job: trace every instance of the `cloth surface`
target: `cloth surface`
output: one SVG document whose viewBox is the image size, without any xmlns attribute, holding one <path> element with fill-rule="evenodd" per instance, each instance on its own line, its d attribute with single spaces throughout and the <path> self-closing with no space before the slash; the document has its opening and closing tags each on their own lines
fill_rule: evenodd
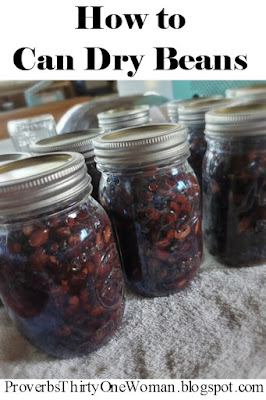
<svg viewBox="0 0 266 400">
<path fill-rule="evenodd" d="M 206 256 L 199 272 L 189 287 L 177 294 L 162 298 L 144 298 L 128 293 L 123 323 L 112 339 L 103 347 L 87 356 L 65 360 L 58 359 L 48 356 L 34 348 L 17 330 L 9 318 L 4 308 L 0 306 L 0 378 L 57 378 L 104 379 L 177 378 L 175 379 L 212 378 L 266 378 L 266 265 L 243 268 L 230 268 L 217 264 L 210 256 Z"/>
</svg>

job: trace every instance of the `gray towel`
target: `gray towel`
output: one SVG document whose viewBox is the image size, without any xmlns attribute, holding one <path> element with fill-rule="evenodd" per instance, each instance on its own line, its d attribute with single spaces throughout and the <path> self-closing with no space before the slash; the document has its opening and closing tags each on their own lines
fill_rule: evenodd
<svg viewBox="0 0 266 400">
<path fill-rule="evenodd" d="M 217 264 L 210 256 L 206 256 L 200 271 L 189 287 L 177 294 L 162 298 L 147 299 L 128 294 L 124 319 L 122 325 L 113 338 L 102 348 L 88 356 L 67 360 L 54 359 L 37 350 L 22 337 L 10 320 L 4 309 L 0 309 L 0 378 L 91 378 L 133 378 L 225 378 L 266 378 L 266 265 L 244 268 L 228 268 Z"/>
</svg>

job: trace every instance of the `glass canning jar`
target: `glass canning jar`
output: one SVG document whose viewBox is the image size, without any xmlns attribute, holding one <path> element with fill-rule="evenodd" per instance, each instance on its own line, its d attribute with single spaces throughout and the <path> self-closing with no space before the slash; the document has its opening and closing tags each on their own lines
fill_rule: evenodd
<svg viewBox="0 0 266 400">
<path fill-rule="evenodd" d="M 149 296 L 161 296 L 173 293 L 185 287 L 195 274 L 201 262 L 202 250 L 200 191 L 197 179 L 187 161 L 189 150 L 186 130 L 183 126 L 174 124 L 157 124 L 125 129 L 106 134 L 94 140 L 96 163 L 102 174 L 99 191 L 101 203 L 109 214 L 115 234 L 124 270 L 126 283 L 135 292 Z"/>
<path fill-rule="evenodd" d="M 84 156 L 87 168 L 87 173 L 91 176 L 93 189 L 92 192 L 92 197 L 98 201 L 98 191 L 100 178 L 101 174 L 96 167 L 96 164 L 94 160 L 94 150 L 93 146 L 92 139 L 103 133 L 105 131 L 102 129 L 89 129 L 91 130 L 72 132 L 62 134 L 49 138 L 43 139 L 31 145 L 31 151 L 36 154 L 42 154 L 50 152 L 73 151 L 80 153 Z"/>
<path fill-rule="evenodd" d="M 90 196 L 91 188 L 90 180 L 82 155 L 75 153 L 54 153 L 18 161 L 0 167 L 0 296 L 10 316 L 20 330 L 33 345 L 52 355 L 60 357 L 71 357 L 83 355 L 98 348 L 113 335 L 122 318 L 124 305 L 123 277 L 116 246 L 112 235 L 109 218 L 101 206 Z"/>
<path fill-rule="evenodd" d="M 204 132 L 205 128 L 205 116 L 206 112 L 212 109 L 225 105 L 232 103 L 227 99 L 214 98 L 216 99 L 199 100 L 188 103 L 178 107 L 178 116 L 179 122 L 184 124 L 188 130 L 188 138 L 190 145 L 190 149 L 191 155 L 188 160 L 196 175 L 201 187 L 202 185 L 202 164 L 203 158 L 207 148 L 207 144 L 205 138 Z"/>
<path fill-rule="evenodd" d="M 215 110 L 206 114 L 206 131 L 208 146 L 204 161 L 203 178 L 204 229 L 205 233 L 206 245 L 211 253 L 223 263 L 234 266 L 250 265 L 266 261 L 266 105 L 251 104 L 231 107 Z"/>
<path fill-rule="evenodd" d="M 30 152 L 30 145 L 41 139 L 57 135 L 55 121 L 52 115 L 48 114 L 40 115 L 33 117 L 9 121 L 7 125 L 8 131 L 16 151 L 23 152 Z"/>
<path fill-rule="evenodd" d="M 97 115 L 99 127 L 107 131 L 111 131 L 119 129 L 141 125 L 148 123 L 150 119 L 149 112 L 149 105 L 141 105 L 139 106 L 123 107 L 115 109 L 111 109 L 100 113 Z"/>
</svg>

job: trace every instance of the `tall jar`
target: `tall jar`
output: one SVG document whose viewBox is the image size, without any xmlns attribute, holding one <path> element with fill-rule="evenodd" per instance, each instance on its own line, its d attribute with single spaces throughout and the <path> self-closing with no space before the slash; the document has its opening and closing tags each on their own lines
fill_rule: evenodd
<svg viewBox="0 0 266 400">
<path fill-rule="evenodd" d="M 192 279 L 200 265 L 202 253 L 201 215 L 200 202 L 200 191 L 196 176 L 187 162 L 189 154 L 189 146 L 187 140 L 187 131 L 183 126 L 174 124 L 157 124 L 125 129 L 106 134 L 95 139 L 94 143 L 97 165 L 102 173 L 100 184 L 100 200 L 110 217 L 116 237 L 127 285 L 135 292 L 148 296 L 164 296 L 178 291 L 186 286 Z"/>
<path fill-rule="evenodd" d="M 167 110 L 169 121 L 173 123 L 177 123 L 178 121 L 178 108 L 184 105 L 188 104 L 192 102 L 202 101 L 214 99 L 220 99 L 224 97 L 221 95 L 212 95 L 214 96 L 201 97 L 197 97 L 186 99 L 179 99 L 171 101 L 167 103 Z"/>
<path fill-rule="evenodd" d="M 105 130 L 105 131 L 109 131 L 146 124 L 150 121 L 149 110 L 149 105 L 142 105 L 140 106 L 123 107 L 115 109 L 112 109 L 102 112 L 97 115 L 99 127 Z"/>
<path fill-rule="evenodd" d="M 235 266 L 251 265 L 266 262 L 266 105 L 251 104 L 231 107 L 215 110 L 206 114 L 206 131 L 208 147 L 205 157 L 203 171 L 203 187 L 204 225 L 206 245 L 210 252 L 225 264 Z"/>
<path fill-rule="evenodd" d="M 92 197 L 98 201 L 98 191 L 100 178 L 101 174 L 96 167 L 96 164 L 94 158 L 94 150 L 92 142 L 92 139 L 103 133 L 105 131 L 102 129 L 91 129 L 85 131 L 71 132 L 44 139 L 37 142 L 31 145 L 31 151 L 36 154 L 42 154 L 50 152 L 71 151 L 79 152 L 84 156 L 88 174 L 92 177 Z"/>
<path fill-rule="evenodd" d="M 195 173 L 201 186 L 202 186 L 202 164 L 203 158 L 207 148 L 207 144 L 205 138 L 204 132 L 205 128 L 205 116 L 206 112 L 210 110 L 230 103 L 231 101 L 227 99 L 209 99 L 211 100 L 206 100 L 191 102 L 178 108 L 178 114 L 179 122 L 184 124 L 188 130 L 188 138 L 190 145 L 190 149 L 191 155 L 189 159 L 189 162 Z"/>
<path fill-rule="evenodd" d="M 122 318 L 124 305 L 124 294 L 122 272 L 116 247 L 113 237 L 109 220 L 104 210 L 90 195 L 91 189 L 90 179 L 82 155 L 75 153 L 54 153 L 14 162 L 0 167 L 0 296 L 10 316 L 19 329 L 33 345 L 52 355 L 60 357 L 72 357 L 86 354 L 98 348 L 113 335 Z"/>
</svg>

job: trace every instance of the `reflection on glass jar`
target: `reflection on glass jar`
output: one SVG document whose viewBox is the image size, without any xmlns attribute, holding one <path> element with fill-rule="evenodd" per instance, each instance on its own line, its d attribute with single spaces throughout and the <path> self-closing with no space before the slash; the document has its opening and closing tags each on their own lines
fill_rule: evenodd
<svg viewBox="0 0 266 400">
<path fill-rule="evenodd" d="M 122 272 L 108 217 L 100 205 L 89 195 L 91 188 L 83 157 L 75 153 L 58 153 L 16 162 L 16 167 L 0 167 L 1 216 L 0 223 L 0 294 L 7 311 L 21 332 L 37 347 L 50 354 L 60 357 L 71 357 L 83 355 L 98 348 L 113 335 L 122 318 L 124 306 L 124 292 Z M 24 177 L 24 186 L 10 179 L 15 172 Z M 17 192 L 21 197 L 21 202 L 11 197 L 11 193 Z M 27 202 L 31 196 L 32 202 Z"/>
<path fill-rule="evenodd" d="M 201 262 L 202 250 L 201 218 L 200 211 L 200 189 L 196 178 L 186 159 L 189 155 L 185 129 L 179 125 L 167 124 L 146 126 L 118 131 L 104 135 L 94 141 L 95 146 L 96 160 L 102 172 L 102 178 L 100 184 L 100 201 L 108 213 L 112 222 L 119 249 L 127 283 L 130 288 L 138 293 L 150 296 L 161 296 L 173 293 L 185 287 L 194 276 Z"/>
<path fill-rule="evenodd" d="M 208 150 L 205 156 L 203 177 L 204 225 L 206 244 L 210 252 L 223 262 L 229 265 L 237 266 L 248 265 L 265 262 L 266 257 L 266 130 L 265 105 L 247 105 L 227 108 L 208 113 L 206 117 L 206 132 L 208 136 Z"/>
</svg>

